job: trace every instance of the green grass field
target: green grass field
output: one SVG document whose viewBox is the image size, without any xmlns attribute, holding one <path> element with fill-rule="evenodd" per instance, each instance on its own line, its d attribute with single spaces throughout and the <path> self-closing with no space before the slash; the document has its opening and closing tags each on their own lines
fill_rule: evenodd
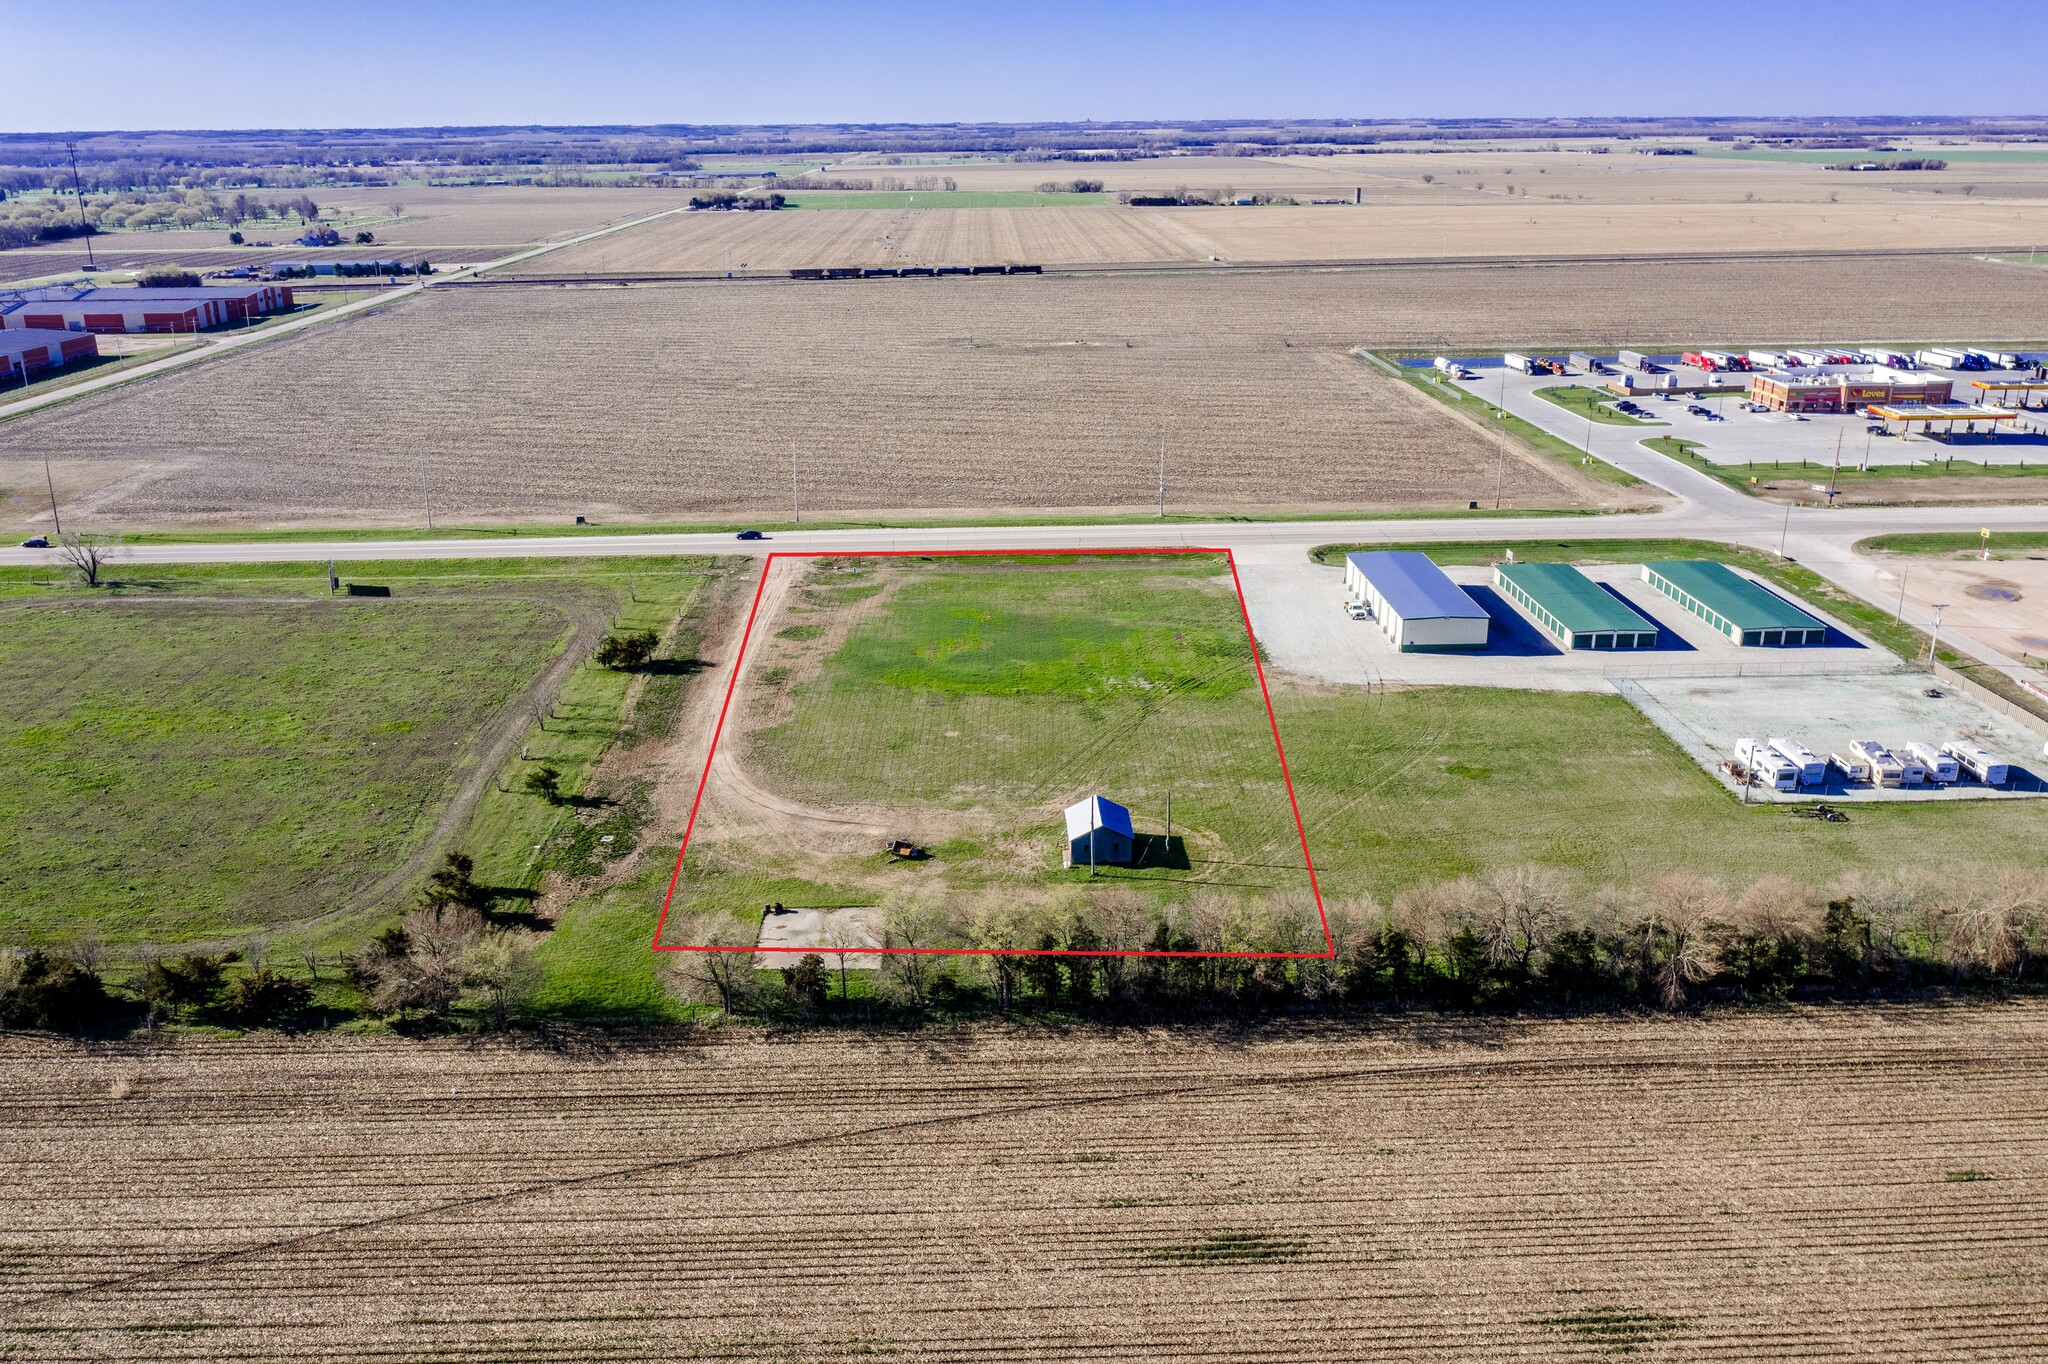
<svg viewBox="0 0 2048 1364">
<path fill-rule="evenodd" d="M 1446 404 L 1468 412 L 1509 433 L 1533 449 L 1596 480 L 1624 487 L 1641 486 L 1641 480 L 1599 459 L 1590 458 L 1585 451 L 1488 402 L 1476 392 L 1449 381 L 1437 382 L 1434 370 L 1418 370 L 1390 362 L 1372 352 L 1361 349 L 1354 352 L 1357 357 Z"/>
<path fill-rule="evenodd" d="M 812 191 L 798 190 L 787 193 L 786 208 L 804 210 L 899 209 L 968 209 L 1082 206 L 1114 202 L 1104 193 L 1044 193 L 1033 191 Z"/>
<path fill-rule="evenodd" d="M 390 587 L 390 599 L 328 596 L 324 564 L 116 569 L 120 585 L 98 590 L 40 582 L 47 569 L 0 572 L 0 691 L 12 701 L 0 721 L 0 759 L 10 776 L 0 795 L 0 894 L 8 943 L 60 940 L 88 930 L 115 944 L 235 938 L 317 922 L 326 941 L 340 946 L 401 907 L 411 883 L 370 894 L 420 848 L 500 724 L 529 725 L 517 702 L 583 623 L 670 621 L 702 582 L 703 560 L 343 563 L 342 578 Z M 587 665 L 572 671 L 553 716 L 525 744 L 529 759 L 557 762 L 571 791 L 615 733 L 625 676 Z M 563 811 L 492 789 L 457 842 L 473 842 L 485 878 L 524 886 L 558 834 Z"/>
<path fill-rule="evenodd" d="M 1537 389 L 1535 395 L 1581 417 L 1588 417 L 1599 424 L 1634 426 L 1661 426 L 1669 424 L 1636 418 L 1616 410 L 1612 405 L 1618 395 L 1579 385 L 1563 385 Z"/>
<path fill-rule="evenodd" d="M 1085 891 L 1092 882 L 1086 870 L 1061 870 L 1060 808 L 1092 791 L 1130 806 L 1140 835 L 1163 835 L 1167 791 L 1173 794 L 1173 841 L 1136 868 L 1103 868 L 1092 883 L 1170 896 L 1193 884 L 1228 887 L 1251 896 L 1305 894 L 1306 878 L 1238 601 L 1220 555 L 909 561 L 854 559 L 821 562 L 767 640 L 757 633 L 755 667 L 763 702 L 787 706 L 787 714 L 744 738 L 727 729 L 763 786 L 813 808 L 899 809 L 904 835 L 934 846 L 931 862 L 893 865 L 879 850 L 819 863 L 762 845 L 693 844 L 678 904 L 753 913 L 766 898 L 804 905 L 873 903 L 892 889 Z M 850 610 L 863 613 L 841 646 L 817 642 L 804 627 Z"/>
</svg>

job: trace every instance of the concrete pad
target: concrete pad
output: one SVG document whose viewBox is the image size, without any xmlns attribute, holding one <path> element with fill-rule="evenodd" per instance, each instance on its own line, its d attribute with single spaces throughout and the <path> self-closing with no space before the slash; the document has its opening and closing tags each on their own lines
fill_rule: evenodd
<svg viewBox="0 0 2048 1364">
<path fill-rule="evenodd" d="M 1917 789 L 1846 787 L 1837 781 L 1793 794 L 1752 787 L 1751 800 L 1784 802 L 1824 796 L 1831 802 L 2034 798 L 2048 793 L 2048 768 L 2040 735 L 1915 669 L 1776 677 L 1651 677 L 1619 680 L 1616 688 L 1732 792 L 1741 787 L 1719 768 L 1742 737 L 1794 738 L 1822 756 L 1845 751 L 1857 739 L 1876 739 L 1896 752 L 1913 740 L 1934 745 L 1961 740 L 1982 746 L 2013 765 L 2014 779 L 2001 789 L 1970 783 Z"/>
<path fill-rule="evenodd" d="M 802 949 L 766 951 L 755 958 L 758 969 L 778 969 L 796 964 L 804 951 L 817 951 L 833 969 L 839 968 L 838 948 L 847 947 L 879 948 L 882 944 L 881 912 L 874 906 L 827 909 L 791 909 L 765 913 L 757 946 L 764 949 Z M 881 956 L 873 951 L 847 953 L 845 964 L 850 969 L 872 969 L 880 967 Z"/>
</svg>

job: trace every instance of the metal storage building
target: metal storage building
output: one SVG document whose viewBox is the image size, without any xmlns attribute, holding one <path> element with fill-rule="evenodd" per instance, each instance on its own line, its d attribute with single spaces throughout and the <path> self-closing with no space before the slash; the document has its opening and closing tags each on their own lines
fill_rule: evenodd
<svg viewBox="0 0 2048 1364">
<path fill-rule="evenodd" d="M 1097 794 L 1067 807 L 1064 813 L 1066 840 L 1064 859 L 1066 866 L 1129 864 L 1133 859 L 1135 838 L 1128 808 Z"/>
<path fill-rule="evenodd" d="M 1668 561 L 1646 564 L 1642 573 L 1645 582 L 1740 646 L 1817 646 L 1826 642 L 1825 624 L 1762 586 L 1715 561 Z"/>
<path fill-rule="evenodd" d="M 1566 649 L 1629 649 L 1654 648 L 1657 640 L 1657 626 L 1571 565 L 1550 563 L 1497 564 L 1494 583 L 1505 597 L 1526 612 L 1545 633 Z"/>
<path fill-rule="evenodd" d="M 97 357 L 98 341 L 92 334 L 76 334 L 61 330 L 12 328 L 0 332 L 0 382 L 20 379 L 23 383 L 35 371 Z"/>
<path fill-rule="evenodd" d="M 1379 551 L 1346 555 L 1346 586 L 1353 599 L 1367 603 L 1390 642 L 1401 652 L 1486 648 L 1491 620 L 1486 611 L 1423 553 L 1412 551 Z"/>
</svg>

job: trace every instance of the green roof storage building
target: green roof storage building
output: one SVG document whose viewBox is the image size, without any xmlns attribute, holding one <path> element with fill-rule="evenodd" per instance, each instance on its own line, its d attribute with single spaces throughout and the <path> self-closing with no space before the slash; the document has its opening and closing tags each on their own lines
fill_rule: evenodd
<svg viewBox="0 0 2048 1364">
<path fill-rule="evenodd" d="M 1824 623 L 1762 586 L 1714 561 L 1671 561 L 1645 564 L 1643 580 L 1740 646 L 1812 646 L 1824 644 L 1827 632 Z"/>
<path fill-rule="evenodd" d="M 1509 600 L 1526 612 L 1545 633 L 1566 649 L 1654 649 L 1657 639 L 1657 626 L 1571 565 L 1551 563 L 1497 564 L 1494 585 Z"/>
</svg>

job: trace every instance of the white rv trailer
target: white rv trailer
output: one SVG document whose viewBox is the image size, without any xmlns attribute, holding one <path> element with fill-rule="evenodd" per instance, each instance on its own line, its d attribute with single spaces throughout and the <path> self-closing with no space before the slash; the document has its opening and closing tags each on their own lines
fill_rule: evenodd
<svg viewBox="0 0 2048 1364">
<path fill-rule="evenodd" d="M 1774 736 L 1768 740 L 1769 748 L 1798 769 L 1800 785 L 1821 785 L 1826 779 L 1827 762 L 1796 739 Z"/>
<path fill-rule="evenodd" d="M 1864 785 L 1873 784 L 1873 768 L 1868 760 L 1851 752 L 1830 754 L 1830 763 L 1841 773 L 1844 783 L 1852 785 Z"/>
<path fill-rule="evenodd" d="M 1943 752 L 1954 759 L 1959 768 L 1973 778 L 1989 786 L 2003 786 L 2009 779 L 2009 765 L 1982 747 L 1962 742 L 1950 742 L 1942 746 Z"/>
<path fill-rule="evenodd" d="M 1912 741 L 1906 745 L 1907 754 L 1921 763 L 1932 780 L 1944 784 L 1953 783 L 1959 780 L 1960 772 L 1957 761 L 1939 746 L 1928 742 Z"/>
<path fill-rule="evenodd" d="M 1925 769 L 1921 764 L 1895 754 L 1878 740 L 1858 740 L 1850 746 L 1849 754 L 1870 764 L 1873 784 L 1883 787 L 1919 786 L 1925 782 Z"/>
<path fill-rule="evenodd" d="M 1799 784 L 1799 769 L 1787 761 L 1762 738 L 1743 738 L 1735 744 L 1734 757 L 1751 772 L 1751 782 L 1759 782 L 1780 791 L 1796 791 Z"/>
</svg>

